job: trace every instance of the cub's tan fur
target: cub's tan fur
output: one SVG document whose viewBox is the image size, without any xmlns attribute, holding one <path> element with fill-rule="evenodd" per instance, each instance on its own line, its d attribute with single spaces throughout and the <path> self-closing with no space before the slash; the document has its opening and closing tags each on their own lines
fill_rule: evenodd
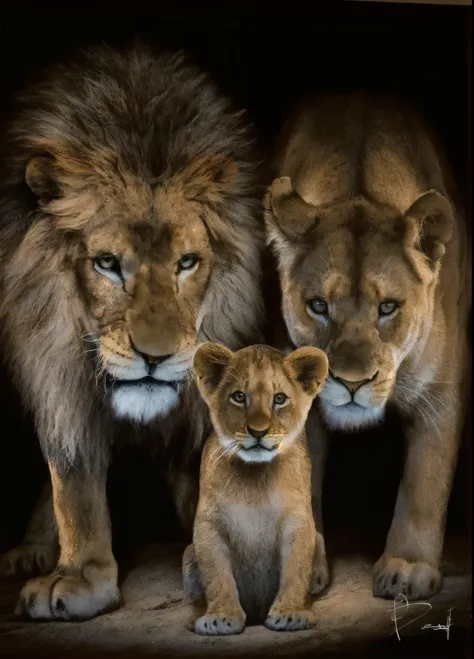
<svg viewBox="0 0 474 659">
<path fill-rule="evenodd" d="M 447 166 L 437 144 L 415 112 L 393 101 L 358 94 L 317 99 L 298 109 L 283 131 L 275 165 L 277 175 L 266 196 L 266 220 L 269 240 L 278 255 L 283 311 L 288 332 L 294 346 L 313 345 L 326 351 L 329 361 L 329 377 L 308 422 L 308 445 L 317 458 L 313 466 L 313 490 L 315 515 L 321 517 L 322 468 L 327 429 L 355 430 L 382 421 L 387 403 L 396 406 L 405 423 L 406 461 L 384 554 L 375 566 L 374 595 L 391 598 L 404 591 L 408 598 L 427 598 L 438 591 L 441 584 L 440 566 L 447 506 L 458 450 L 470 374 L 467 327 L 471 303 L 470 250 L 466 229 Z"/>
<path fill-rule="evenodd" d="M 314 615 L 307 605 L 314 563 L 321 563 L 320 545 L 311 510 L 311 469 L 304 428 L 307 414 L 327 375 L 327 358 L 323 352 L 314 348 L 301 348 L 287 356 L 268 346 L 253 346 L 234 353 L 221 345 L 207 344 L 199 348 L 193 361 L 200 392 L 209 407 L 214 430 L 205 445 L 201 461 L 200 496 L 194 527 L 193 544 L 188 546 L 183 557 L 184 589 L 195 599 L 206 598 L 207 612 L 195 622 L 195 632 L 210 635 L 241 633 L 246 622 L 263 622 L 270 629 L 287 631 L 306 628 L 314 625 Z"/>
<path fill-rule="evenodd" d="M 118 604 L 117 567 L 112 555 L 105 479 L 113 445 L 123 440 L 142 441 L 158 456 L 173 493 L 181 522 L 191 530 L 197 498 L 199 453 L 210 428 L 208 412 L 189 376 L 196 345 L 213 339 L 237 349 L 260 340 L 260 251 L 263 239 L 263 222 L 260 216 L 261 190 L 256 182 L 257 162 L 248 125 L 205 75 L 179 55 L 155 54 L 140 45 L 122 53 L 103 47 L 90 49 L 68 64 L 57 66 L 23 94 L 6 136 L 1 142 L 0 211 L 0 286 L 2 342 L 10 370 L 26 406 L 33 414 L 40 442 L 51 472 L 54 506 L 46 496 L 31 522 L 24 545 L 5 557 L 2 568 L 9 574 L 37 566 L 49 573 L 55 566 L 59 534 L 59 564 L 52 574 L 28 584 L 20 597 L 19 610 L 36 619 L 85 619 Z"/>
</svg>

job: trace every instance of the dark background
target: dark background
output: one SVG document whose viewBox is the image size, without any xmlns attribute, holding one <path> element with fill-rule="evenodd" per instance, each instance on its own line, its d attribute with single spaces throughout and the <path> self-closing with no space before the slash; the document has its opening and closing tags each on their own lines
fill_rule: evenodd
<svg viewBox="0 0 474 659">
<path fill-rule="evenodd" d="M 233 97 L 237 106 L 248 109 L 264 148 L 269 146 L 279 129 L 286 111 L 300 96 L 326 89 L 368 88 L 388 91 L 405 97 L 420 105 L 443 141 L 467 206 L 470 201 L 470 136 L 468 94 L 471 8 L 418 5 L 397 5 L 333 1 L 305 6 L 301 3 L 238 3 L 239 13 L 221 4 L 153 2 L 153 11 L 143 3 L 82 3 L 75 10 L 70 2 L 68 11 L 21 3 L 21 11 L 3 2 L 0 9 L 0 113 L 6 112 L 13 92 L 22 88 L 39 69 L 79 48 L 102 40 L 120 47 L 139 35 L 164 48 L 186 50 L 193 60 L 212 74 L 224 92 Z M 380 551 L 391 517 L 400 472 L 403 449 L 396 420 L 389 417 L 383 429 L 363 435 L 342 436 L 333 441 L 325 487 L 326 525 L 332 529 L 355 527 L 362 541 L 373 537 Z M 29 419 L 21 416 L 18 398 L 4 373 L 0 375 L 1 430 L 0 440 L 0 552 L 20 540 L 46 470 Z M 133 446 L 117 458 L 111 473 L 111 498 L 115 532 L 120 546 L 128 548 L 153 537 L 172 538 L 177 532 L 168 501 L 153 465 Z M 470 498 L 470 441 L 464 443 L 450 508 L 449 529 L 467 533 L 467 503 Z"/>
</svg>

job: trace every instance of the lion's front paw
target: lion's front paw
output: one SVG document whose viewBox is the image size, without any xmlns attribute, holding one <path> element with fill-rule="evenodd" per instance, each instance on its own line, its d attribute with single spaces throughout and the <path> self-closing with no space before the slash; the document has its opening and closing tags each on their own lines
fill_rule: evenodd
<svg viewBox="0 0 474 659">
<path fill-rule="evenodd" d="M 310 610 L 299 610 L 291 611 L 275 610 L 271 609 L 264 623 L 265 627 L 274 631 L 295 631 L 309 629 L 315 625 L 316 621 L 314 613 Z"/>
<path fill-rule="evenodd" d="M 412 563 L 400 558 L 383 555 L 376 564 L 374 568 L 373 591 L 373 596 L 392 599 L 399 595 L 405 595 L 408 600 L 418 600 L 428 598 L 434 595 L 440 590 L 442 583 L 442 578 L 439 570 L 424 562 L 418 562 Z"/>
<path fill-rule="evenodd" d="M 221 635 L 228 635 L 239 634 L 243 632 L 245 625 L 245 615 L 243 613 L 222 614 L 208 613 L 197 619 L 195 623 L 194 629 L 197 634 L 214 636 Z"/>
<path fill-rule="evenodd" d="M 20 616 L 25 615 L 36 620 L 86 620 L 119 607 L 121 603 L 121 597 L 115 580 L 99 580 L 87 581 L 78 574 L 63 574 L 56 572 L 48 576 L 34 579 L 27 582 L 22 590 L 14 613 Z"/>
<path fill-rule="evenodd" d="M 3 557 L 0 563 L 0 576 L 9 578 L 14 577 L 29 577 L 38 574 L 50 574 L 56 565 L 58 557 L 58 551 L 56 545 L 45 543 L 25 543 L 7 552 Z"/>
</svg>

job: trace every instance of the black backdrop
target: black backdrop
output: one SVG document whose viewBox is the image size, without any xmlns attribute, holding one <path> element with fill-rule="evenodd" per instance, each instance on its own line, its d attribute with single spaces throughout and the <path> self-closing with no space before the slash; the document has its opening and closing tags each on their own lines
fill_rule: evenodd
<svg viewBox="0 0 474 659">
<path fill-rule="evenodd" d="M 23 2 L 15 6 L 2 3 L 0 13 L 0 112 L 7 110 L 12 93 L 26 85 L 38 69 L 80 47 L 100 41 L 119 46 L 140 35 L 161 47 L 186 50 L 196 63 L 209 70 L 225 92 L 234 98 L 237 105 L 247 109 L 265 146 L 269 145 L 280 127 L 285 112 L 298 98 L 315 90 L 361 88 L 387 90 L 414 100 L 425 111 L 444 143 L 464 198 L 469 203 L 470 133 L 468 123 L 468 69 L 471 8 L 355 2 L 297 3 L 250 3 L 242 1 L 237 5 L 176 2 L 172 3 L 83 3 L 59 10 L 37 2 L 34 8 Z M 403 452 L 395 422 L 389 419 L 382 432 L 337 438 L 332 443 L 325 495 L 326 519 L 329 527 L 357 527 L 364 538 L 375 530 L 380 544 L 390 521 Z M 30 420 L 21 416 L 17 396 L 3 372 L 0 378 L 0 551 L 19 540 L 45 472 Z M 173 538 L 177 530 L 167 500 L 152 466 L 133 448 L 117 460 L 111 475 L 113 513 L 119 538 L 131 545 L 152 537 Z M 450 507 L 449 526 L 464 532 L 469 478 L 466 441 Z M 154 509 L 156 524 L 149 525 L 150 515 Z"/>
</svg>

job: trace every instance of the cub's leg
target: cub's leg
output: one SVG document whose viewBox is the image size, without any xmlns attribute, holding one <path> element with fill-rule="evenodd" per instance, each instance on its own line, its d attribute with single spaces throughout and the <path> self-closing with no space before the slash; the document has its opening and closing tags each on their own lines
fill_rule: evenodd
<svg viewBox="0 0 474 659">
<path fill-rule="evenodd" d="M 192 533 L 199 495 L 199 486 L 198 479 L 193 477 L 193 475 L 187 471 L 170 468 L 167 475 L 169 485 L 171 489 L 178 518 L 182 528 L 187 533 Z"/>
<path fill-rule="evenodd" d="M 30 520 L 24 537 L 20 545 L 5 554 L 0 564 L 0 575 L 7 577 L 14 577 L 18 576 L 27 577 L 37 574 L 49 574 L 56 565 L 59 553 L 59 546 L 56 519 L 54 514 L 51 483 L 49 480 L 43 488 Z"/>
<path fill-rule="evenodd" d="M 316 546 L 313 567 L 313 573 L 309 592 L 314 596 L 329 586 L 330 578 L 326 556 L 323 522 L 322 505 L 322 495 L 324 476 L 327 454 L 327 434 L 320 421 L 316 406 L 314 403 L 307 418 L 306 428 L 308 447 L 311 459 L 311 479 L 312 507 L 316 530 Z"/>
<path fill-rule="evenodd" d="M 402 593 L 412 600 L 428 598 L 441 590 L 442 579 L 439 567 L 443 549 L 445 521 L 452 480 L 456 464 L 460 431 L 459 419 L 453 412 L 452 398 L 446 397 L 439 404 L 440 416 L 430 420 L 425 412 L 426 418 L 417 417 L 407 433 L 408 448 L 405 466 L 396 502 L 393 520 L 388 535 L 384 552 L 374 568 L 373 592 L 375 596 L 391 599 Z"/>
<path fill-rule="evenodd" d="M 311 628 L 315 623 L 314 613 L 306 608 L 306 603 L 311 582 L 316 539 L 316 533 L 312 516 L 297 518 L 293 515 L 284 523 L 281 547 L 281 574 L 279 591 L 264 623 L 267 628 L 277 631 L 293 631 Z"/>
<path fill-rule="evenodd" d="M 237 586 L 233 574 L 229 548 L 219 532 L 212 523 L 206 520 L 199 520 L 195 527 L 194 534 L 194 549 L 207 604 L 206 613 L 195 621 L 195 632 L 202 635 L 222 635 L 239 634 L 244 630 L 246 616 L 240 604 Z M 192 559 L 191 549 L 186 557 Z"/>
<path fill-rule="evenodd" d="M 122 603 L 117 585 L 117 565 L 112 554 L 110 525 L 106 494 L 106 470 L 89 473 L 83 471 L 63 470 L 50 463 L 54 508 L 59 533 L 60 553 L 58 565 L 51 575 L 29 580 L 21 592 L 16 611 L 18 615 L 27 614 L 31 619 L 48 620 L 84 620 L 118 607 Z"/>
</svg>

